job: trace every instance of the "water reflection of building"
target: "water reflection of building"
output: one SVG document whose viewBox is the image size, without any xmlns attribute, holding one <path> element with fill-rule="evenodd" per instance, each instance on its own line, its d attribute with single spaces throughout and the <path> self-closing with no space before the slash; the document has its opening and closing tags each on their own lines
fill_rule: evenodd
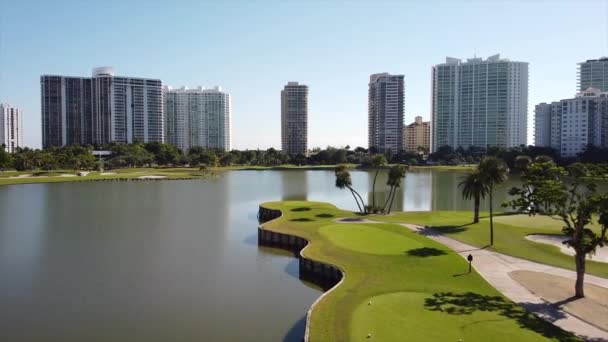
<svg viewBox="0 0 608 342">
<path fill-rule="evenodd" d="M 281 196 L 282 200 L 307 200 L 308 186 L 307 171 L 294 170 L 292 171 L 280 171 L 281 176 L 282 192 Z"/>
<path fill-rule="evenodd" d="M 463 200 L 461 193 L 458 187 L 461 178 L 465 173 L 455 172 L 451 172 L 433 171 L 430 173 L 431 177 L 432 201 L 431 210 L 463 210 L 472 209 L 472 202 L 468 204 L 468 201 Z"/>
<path fill-rule="evenodd" d="M 462 189 L 458 186 L 466 172 L 455 172 L 431 171 L 432 194 L 432 206 L 431 210 L 473 210 L 473 201 L 462 198 Z M 513 177 L 503 184 L 498 185 L 494 188 L 493 205 L 495 211 L 503 211 L 502 204 L 508 197 L 508 190 L 513 186 L 517 186 L 519 181 L 517 177 Z M 488 196 L 484 199 L 482 199 L 480 207 L 482 211 L 487 211 L 489 207 Z"/>
<path fill-rule="evenodd" d="M 431 186 L 432 178 L 432 171 L 428 170 L 421 170 L 419 171 L 409 171 L 402 183 L 403 208 L 404 211 L 427 211 L 431 210 L 431 199 L 433 195 Z"/>
<path fill-rule="evenodd" d="M 375 197 L 376 207 L 383 207 L 389 199 L 388 198 L 390 190 L 390 187 L 386 185 L 388 177 L 388 173 L 387 170 L 381 170 L 378 174 L 376 182 L 375 193 Z M 392 210 L 395 211 L 399 211 L 403 210 L 404 197 L 404 193 L 403 182 L 402 186 L 396 189 L 395 197 L 393 201 Z M 371 206 L 372 204 L 373 195 L 372 188 L 375 175 L 375 171 L 367 172 L 368 187 L 367 188 L 367 204 Z"/>
</svg>

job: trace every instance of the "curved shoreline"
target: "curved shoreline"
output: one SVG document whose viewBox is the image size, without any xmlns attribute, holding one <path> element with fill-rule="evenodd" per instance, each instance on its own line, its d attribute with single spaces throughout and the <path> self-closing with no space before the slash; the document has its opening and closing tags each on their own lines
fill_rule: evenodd
<svg viewBox="0 0 608 342">
<path fill-rule="evenodd" d="M 307 312 L 305 332 L 303 341 L 308 342 L 310 334 L 310 326 L 313 310 L 322 299 L 343 283 L 346 277 L 345 271 L 341 268 L 335 265 L 314 260 L 304 255 L 304 250 L 312 243 L 307 239 L 294 235 L 277 232 L 264 228 L 264 224 L 273 220 L 280 218 L 283 214 L 281 210 L 266 208 L 260 204 L 258 214 L 258 219 L 261 225 L 258 228 L 258 245 L 282 248 L 294 252 L 294 256 L 299 260 L 299 273 L 300 279 L 310 281 L 326 289 L 313 303 Z M 330 268 L 334 274 L 339 274 L 339 278 L 337 282 L 329 283 L 327 278 L 328 274 L 326 270 Z M 308 271 L 303 274 L 303 270 Z"/>
</svg>

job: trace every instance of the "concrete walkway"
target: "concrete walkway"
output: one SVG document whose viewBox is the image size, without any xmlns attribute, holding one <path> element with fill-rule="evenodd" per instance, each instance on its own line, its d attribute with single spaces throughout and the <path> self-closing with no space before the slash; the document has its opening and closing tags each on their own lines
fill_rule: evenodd
<svg viewBox="0 0 608 342">
<path fill-rule="evenodd" d="M 474 257 L 473 266 L 479 274 L 483 277 L 494 287 L 514 302 L 518 303 L 542 318 L 589 341 L 608 342 L 608 332 L 598 328 L 564 311 L 559 307 L 543 300 L 529 291 L 509 276 L 510 272 L 520 270 L 542 272 L 571 279 L 576 279 L 576 272 L 533 262 L 478 248 L 448 237 L 433 229 L 410 224 L 400 224 L 430 238 L 452 249 L 465 258 L 470 254 Z M 608 279 L 598 277 L 586 274 L 585 279 L 586 283 L 608 288 Z"/>
</svg>

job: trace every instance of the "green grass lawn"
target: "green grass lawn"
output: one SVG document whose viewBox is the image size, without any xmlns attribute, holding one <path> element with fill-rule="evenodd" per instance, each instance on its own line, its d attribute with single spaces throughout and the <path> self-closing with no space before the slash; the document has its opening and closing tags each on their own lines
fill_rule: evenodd
<svg viewBox="0 0 608 342">
<path fill-rule="evenodd" d="M 82 177 L 69 177 L 61 176 L 67 174 L 76 175 L 78 171 L 72 170 L 55 170 L 48 172 L 39 170 L 31 171 L 10 171 L 0 172 L 0 186 L 5 185 L 40 183 L 69 182 L 105 179 L 131 179 L 143 176 L 165 176 L 170 179 L 181 178 L 202 178 L 209 177 L 212 173 L 217 171 L 240 170 L 333 170 L 335 165 L 298 166 L 292 165 L 280 165 L 271 167 L 257 166 L 239 166 L 213 167 L 203 170 L 199 170 L 199 168 L 172 167 L 136 168 L 127 168 L 108 170 L 104 172 L 116 173 L 111 175 L 100 175 L 100 172 L 90 172 L 89 175 Z M 15 177 L 21 175 L 35 175 L 35 177 L 19 178 Z M 352 164 L 346 164 L 349 168 L 354 168 L 358 165 Z"/>
<path fill-rule="evenodd" d="M 283 216 L 265 224 L 262 228 L 307 238 L 311 243 L 301 252 L 308 258 L 333 264 L 345 271 L 345 280 L 316 303 L 310 321 L 310 341 L 459 341 L 531 341 L 580 341 L 571 335 L 531 314 L 505 298 L 476 273 L 467 274 L 468 264 L 463 258 L 438 243 L 396 224 L 378 223 L 335 223 L 335 219 L 341 217 L 354 217 L 353 213 L 341 210 L 327 203 L 297 201 L 264 203 L 264 207 L 282 210 Z"/>
<path fill-rule="evenodd" d="M 104 171 L 111 174 L 101 175 L 100 172 L 91 172 L 86 176 L 81 176 L 67 177 L 61 175 L 76 175 L 78 171 L 70 170 L 54 170 L 50 172 L 33 171 L 27 172 L 4 172 L 0 177 L 0 186 L 5 185 L 43 183 L 70 182 L 87 181 L 107 179 L 107 180 L 118 179 L 135 179 L 144 176 L 164 176 L 170 179 L 181 179 L 185 178 L 190 179 L 203 178 L 207 178 L 213 175 L 213 171 L 201 171 L 197 168 L 130 168 Z M 11 178 L 20 175 L 35 175 L 35 177 L 19 178 Z"/>
<path fill-rule="evenodd" d="M 562 222 L 546 216 L 508 215 L 499 214 L 494 216 L 494 245 L 487 248 L 509 255 L 558 267 L 574 270 L 575 266 L 574 258 L 561 252 L 558 247 L 526 240 L 525 236 L 531 234 L 561 234 Z M 483 213 L 479 223 L 472 224 L 472 212 L 466 211 L 436 211 L 434 212 L 400 212 L 390 216 L 383 216 L 379 215 L 373 216 L 374 220 L 389 222 L 403 222 L 430 226 L 457 240 L 479 247 L 483 247 L 489 245 L 489 220 L 487 213 Z M 588 273 L 602 277 L 608 278 L 608 264 L 592 261 L 587 261 L 586 268 Z M 595 230 L 600 228 L 596 225 L 591 225 Z"/>
</svg>

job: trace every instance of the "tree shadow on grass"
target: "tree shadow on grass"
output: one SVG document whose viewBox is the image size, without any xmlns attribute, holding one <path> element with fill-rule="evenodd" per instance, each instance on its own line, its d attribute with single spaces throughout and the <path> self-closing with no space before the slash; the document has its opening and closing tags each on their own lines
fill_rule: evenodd
<svg viewBox="0 0 608 342">
<path fill-rule="evenodd" d="M 431 237 L 434 236 L 438 236 L 446 234 L 454 234 L 462 232 L 468 229 L 464 227 L 470 224 L 459 226 L 435 226 L 433 227 L 425 226 L 419 229 L 418 233 L 422 235 Z"/>
<path fill-rule="evenodd" d="M 323 214 L 319 214 L 315 215 L 316 217 L 323 218 L 333 218 L 334 216 L 334 215 L 326 213 L 321 213 Z"/>
<path fill-rule="evenodd" d="M 313 210 L 309 207 L 297 207 L 299 208 L 294 208 L 290 210 L 293 212 L 300 212 Z"/>
<path fill-rule="evenodd" d="M 433 311 L 439 311 L 451 315 L 468 315 L 478 312 L 494 312 L 504 317 L 516 320 L 521 328 L 534 331 L 546 337 L 556 339 L 560 341 L 579 341 L 577 338 L 555 326 L 550 323 L 566 317 L 564 313 L 560 311 L 553 305 L 546 303 L 522 303 L 522 307 L 500 296 L 493 296 L 483 295 L 471 292 L 462 293 L 444 292 L 434 294 L 430 297 L 425 299 L 425 309 Z M 535 312 L 543 317 L 544 320 L 529 311 Z"/>
<path fill-rule="evenodd" d="M 290 221 L 297 222 L 310 222 L 314 221 L 314 219 L 306 218 L 293 218 L 295 219 L 290 219 Z"/>
<path fill-rule="evenodd" d="M 421 248 L 413 249 L 407 251 L 406 253 L 411 256 L 422 257 L 428 257 L 445 255 L 448 254 L 444 251 L 439 249 L 426 247 Z"/>
</svg>

